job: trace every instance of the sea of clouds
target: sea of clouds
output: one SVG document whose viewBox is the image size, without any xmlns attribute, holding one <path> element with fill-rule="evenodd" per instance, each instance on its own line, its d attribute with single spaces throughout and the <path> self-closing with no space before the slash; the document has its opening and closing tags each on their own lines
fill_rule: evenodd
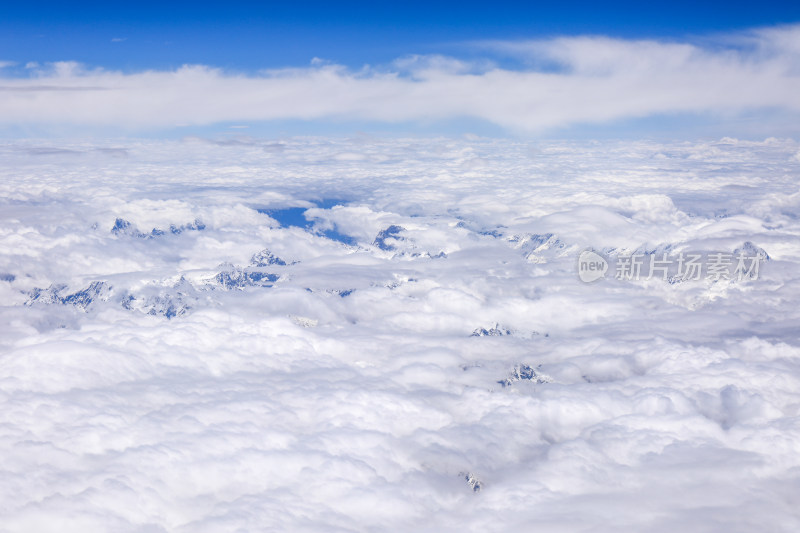
<svg viewBox="0 0 800 533">
<path fill-rule="evenodd" d="M 476 138 L 392 139 L 364 137 L 314 138 L 91 142 L 7 141 L 0 144 L 0 532 L 469 531 L 752 531 L 797 532 L 800 527 L 800 144 L 792 140 L 683 142 L 530 142 Z M 765 257 L 757 279 L 684 281 L 604 279 L 584 284 L 577 275 L 577 254 L 588 247 L 613 258 L 625 253 L 754 251 Z"/>
</svg>

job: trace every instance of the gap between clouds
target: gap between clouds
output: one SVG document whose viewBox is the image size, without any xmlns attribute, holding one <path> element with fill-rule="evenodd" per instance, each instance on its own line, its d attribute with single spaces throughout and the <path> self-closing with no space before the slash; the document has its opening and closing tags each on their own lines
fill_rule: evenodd
<svg viewBox="0 0 800 533">
<path fill-rule="evenodd" d="M 332 119 L 390 122 L 426 122 L 465 117 L 481 119 L 515 131 L 538 132 L 561 127 L 675 113 L 719 114 L 726 116 L 757 110 L 800 112 L 800 25 L 758 29 L 695 42 L 629 40 L 597 36 L 563 37 L 537 41 L 479 43 L 488 52 L 515 56 L 524 66 L 518 69 L 501 68 L 489 60 L 470 62 L 439 56 L 409 56 L 382 68 L 366 67 L 358 71 L 314 60 L 309 67 L 265 71 L 252 76 L 200 65 L 187 65 L 175 70 L 128 73 L 88 68 L 70 61 L 30 68 L 25 75 L 0 74 L 0 125 L 65 125 L 116 127 L 135 130 L 211 124 L 229 121 L 309 120 Z"/>
</svg>

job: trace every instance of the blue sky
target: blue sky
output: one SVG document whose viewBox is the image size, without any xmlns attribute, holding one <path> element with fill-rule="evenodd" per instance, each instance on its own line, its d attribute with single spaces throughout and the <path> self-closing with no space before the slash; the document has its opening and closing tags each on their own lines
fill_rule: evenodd
<svg viewBox="0 0 800 533">
<path fill-rule="evenodd" d="M 96 66 L 130 69 L 177 67 L 187 62 L 246 70 L 307 64 L 314 56 L 351 66 L 386 62 L 405 54 L 469 54 L 463 43 L 487 39 L 526 39 L 559 35 L 601 34 L 619 37 L 681 38 L 766 25 L 800 21 L 800 3 L 796 2 L 658 2 L 607 2 L 587 1 L 556 2 L 411 2 L 260 2 L 256 3 L 214 2 L 133 2 L 122 5 L 113 2 L 5 3 L 0 9 L 0 52 L 2 59 L 23 63 L 72 60 Z"/>
<path fill-rule="evenodd" d="M 441 3 L 409 1 L 375 5 L 365 2 L 323 3 L 156 3 L 4 4 L 0 9 L 0 81 L 9 97 L 0 108 L 0 134 L 19 136 L 83 130 L 170 134 L 219 133 L 234 125 L 247 125 L 247 132 L 300 134 L 362 131 L 435 133 L 530 134 L 560 137 L 666 135 L 791 135 L 795 133 L 793 85 L 797 80 L 800 3 L 625 2 L 608 5 L 598 2 L 539 3 L 485 2 Z M 715 80 L 730 79 L 733 98 Z M 214 72 L 185 71 L 185 65 L 200 65 Z M 695 87 L 681 102 L 669 96 L 686 92 L 686 87 Z M 649 82 L 662 76 L 667 86 L 655 87 Z M 159 74 L 158 82 L 141 74 L 146 70 Z M 132 109 L 130 116 L 118 113 L 120 107 Z M 195 101 L 197 113 L 184 104 Z M 223 100 L 244 102 L 237 107 Z"/>
</svg>

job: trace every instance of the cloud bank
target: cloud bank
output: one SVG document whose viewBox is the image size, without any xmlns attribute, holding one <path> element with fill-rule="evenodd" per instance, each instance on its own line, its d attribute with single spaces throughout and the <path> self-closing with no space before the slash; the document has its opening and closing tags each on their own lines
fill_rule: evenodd
<svg viewBox="0 0 800 533">
<path fill-rule="evenodd" d="M 536 132 L 573 125 L 681 113 L 732 116 L 760 109 L 798 114 L 800 105 L 800 25 L 756 30 L 692 42 L 637 41 L 604 37 L 566 37 L 528 42 L 492 42 L 478 45 L 488 52 L 514 56 L 523 66 L 503 69 L 490 61 L 466 61 L 443 57 L 406 57 L 386 67 L 366 67 L 356 70 L 316 60 L 310 67 L 275 70 L 249 75 L 198 65 L 187 65 L 172 71 L 124 72 L 92 69 L 68 61 L 30 69 L 28 75 L 0 77 L 0 125 L 61 124 L 146 129 L 236 121 L 305 120 L 360 120 L 384 122 L 434 121 L 465 117 L 484 120 L 514 130 Z"/>
<path fill-rule="evenodd" d="M 799 143 L 790 140 L 653 143 L 531 143 L 507 140 L 377 139 L 204 140 L 83 143 L 0 142 L 0 529 L 3 533 L 115 531 L 120 533 L 266 531 L 564 531 L 710 531 L 795 533 L 800 527 L 800 392 L 800 267 Z M 576 253 L 588 245 L 615 255 L 621 250 L 736 250 L 749 241 L 770 255 L 758 281 L 578 281 Z"/>
</svg>

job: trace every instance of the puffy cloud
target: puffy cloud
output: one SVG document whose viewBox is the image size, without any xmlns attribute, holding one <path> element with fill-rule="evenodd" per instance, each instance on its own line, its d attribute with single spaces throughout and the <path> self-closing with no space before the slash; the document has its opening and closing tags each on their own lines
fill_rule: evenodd
<svg viewBox="0 0 800 533">
<path fill-rule="evenodd" d="M 385 68 L 365 68 L 357 71 L 319 61 L 306 68 L 282 69 L 247 75 L 200 65 L 187 65 L 171 71 L 120 72 L 86 68 L 71 62 L 55 63 L 24 78 L 5 77 L 0 84 L 4 97 L 0 103 L 0 121 L 6 125 L 49 124 L 108 126 L 137 129 L 209 124 L 226 121 L 244 121 L 338 119 L 401 122 L 473 117 L 519 131 L 541 131 L 565 126 L 680 113 L 733 116 L 747 112 L 770 110 L 793 114 L 799 112 L 800 77 L 797 26 L 762 29 L 703 42 L 638 41 L 603 37 L 564 37 L 532 42 L 482 43 L 487 50 L 519 56 L 527 66 L 519 69 L 502 68 L 486 60 L 472 62 L 438 56 L 401 58 Z"/>
<path fill-rule="evenodd" d="M 799 269 L 796 141 L 673 143 L 530 143 L 481 139 L 281 139 L 282 151 L 264 152 L 275 141 L 207 142 L 195 138 L 183 141 L 53 142 L 21 141 L 0 143 L 0 531 L 377 531 L 552 530 L 723 530 L 790 530 L 798 515 L 793 505 L 799 461 L 797 297 Z M 606 280 L 583 285 L 576 274 L 576 252 L 588 245 L 613 257 L 617 249 L 767 250 L 771 258 L 758 281 L 682 282 Z M 356 244 L 337 242 L 336 230 L 352 237 Z M 305 208 L 302 220 L 282 209 Z M 466 161 L 486 160 L 479 173 Z M 107 149 L 125 149 L 127 158 L 117 157 Z"/>
</svg>

